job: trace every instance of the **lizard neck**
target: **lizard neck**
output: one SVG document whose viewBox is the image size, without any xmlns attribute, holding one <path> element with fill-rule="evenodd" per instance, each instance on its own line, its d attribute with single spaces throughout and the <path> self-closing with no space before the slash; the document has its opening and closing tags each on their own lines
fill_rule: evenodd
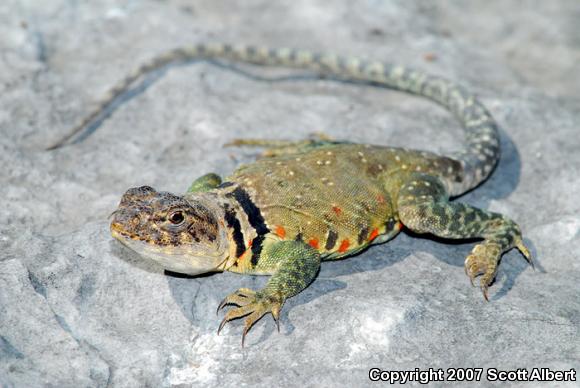
<svg viewBox="0 0 580 388">
<path fill-rule="evenodd" d="M 263 238 L 263 236 L 270 232 L 259 210 L 252 200 L 250 194 L 240 185 L 235 184 L 227 187 L 214 190 L 210 192 L 214 199 L 214 203 L 218 206 L 223 217 L 224 225 L 227 231 L 227 235 L 229 244 L 229 256 L 220 268 L 222 271 L 229 270 L 234 270 L 239 273 L 240 268 L 231 268 L 240 266 L 242 261 L 249 266 L 251 260 L 241 260 L 249 257 L 253 257 L 255 251 L 260 249 Z"/>
</svg>

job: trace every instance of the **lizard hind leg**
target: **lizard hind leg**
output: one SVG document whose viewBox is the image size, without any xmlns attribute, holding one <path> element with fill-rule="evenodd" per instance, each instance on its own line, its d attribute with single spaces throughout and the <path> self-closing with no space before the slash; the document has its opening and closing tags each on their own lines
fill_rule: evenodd
<svg viewBox="0 0 580 388">
<path fill-rule="evenodd" d="M 411 230 L 418 233 L 429 233 L 442 238 L 457 239 L 483 238 L 482 242 L 477 244 L 465 260 L 465 271 L 472 283 L 477 276 L 481 276 L 480 287 L 486 300 L 488 300 L 488 289 L 495 278 L 502 254 L 514 248 L 518 249 L 532 265 L 531 256 L 523 241 L 519 226 L 513 221 L 503 215 L 482 210 L 463 203 L 449 202 L 443 183 L 437 177 L 421 174 L 414 174 L 399 192 L 398 206 L 400 218 L 403 224 Z"/>
<path fill-rule="evenodd" d="M 324 133 L 313 133 L 313 139 L 308 139 L 296 141 L 290 140 L 260 139 L 244 139 L 240 138 L 234 139 L 230 142 L 225 144 L 224 147 L 238 146 L 249 147 L 263 147 L 267 149 L 262 154 L 263 157 L 273 157 L 283 155 L 289 155 L 299 153 L 314 148 L 326 145 L 342 143 L 335 141 Z"/>
</svg>

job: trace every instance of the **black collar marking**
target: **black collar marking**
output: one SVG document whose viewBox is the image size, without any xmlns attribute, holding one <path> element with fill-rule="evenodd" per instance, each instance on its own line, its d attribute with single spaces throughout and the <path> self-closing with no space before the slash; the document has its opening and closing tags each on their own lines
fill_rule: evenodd
<svg viewBox="0 0 580 388">
<path fill-rule="evenodd" d="M 226 206 L 225 211 L 225 219 L 227 223 L 228 227 L 233 229 L 232 234 L 233 239 L 236 245 L 236 257 L 240 257 L 246 250 L 244 239 L 241 229 L 241 225 L 236 215 L 235 211 L 228 206 Z"/>
<path fill-rule="evenodd" d="M 263 245 L 263 242 L 265 239 L 264 235 L 258 235 L 252 242 L 252 247 L 251 249 L 252 253 L 251 262 L 254 267 L 257 265 L 260 258 L 261 253 Z"/>
<path fill-rule="evenodd" d="M 264 219 L 258 207 L 253 202 L 247 192 L 243 188 L 238 186 L 230 193 L 226 195 L 229 197 L 233 197 L 239 204 L 248 217 L 248 221 L 255 230 L 258 236 L 252 241 L 251 253 L 252 252 L 251 262 L 253 266 L 256 266 L 259 260 L 262 249 L 263 242 L 265 239 L 264 235 L 268 234 L 270 231 L 266 224 Z"/>
<path fill-rule="evenodd" d="M 248 217 L 248 221 L 255 230 L 258 235 L 264 235 L 270 232 L 269 228 L 266 226 L 265 221 L 260 211 L 252 201 L 250 197 L 246 191 L 242 187 L 238 187 L 230 193 L 227 194 L 227 196 L 232 197 L 238 202 Z"/>
</svg>

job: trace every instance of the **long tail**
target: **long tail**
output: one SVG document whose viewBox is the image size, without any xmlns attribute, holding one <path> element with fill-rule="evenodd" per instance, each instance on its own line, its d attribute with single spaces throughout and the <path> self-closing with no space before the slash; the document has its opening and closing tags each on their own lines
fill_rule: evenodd
<svg viewBox="0 0 580 388">
<path fill-rule="evenodd" d="M 114 100 L 126 92 L 132 84 L 144 75 L 173 62 L 198 59 L 221 59 L 267 66 L 276 66 L 312 70 L 318 74 L 349 81 L 368 82 L 417 95 L 424 96 L 444 106 L 458 118 L 466 132 L 466 143 L 463 149 L 450 156 L 463 164 L 463 179 L 452 188 L 451 195 L 458 195 L 476 186 L 488 177 L 499 160 L 500 152 L 499 136 L 496 123 L 488 111 L 477 98 L 462 87 L 443 78 L 400 66 L 373 61 L 366 61 L 358 58 L 342 57 L 331 54 L 320 54 L 307 51 L 283 48 L 275 49 L 247 46 L 235 46 L 224 44 L 200 44 L 195 46 L 175 49 L 158 56 L 137 68 L 108 92 L 105 97 L 86 118 L 81 121 L 68 135 L 48 149 L 55 149 L 70 143 L 73 138 L 86 127 L 98 119 Z"/>
</svg>

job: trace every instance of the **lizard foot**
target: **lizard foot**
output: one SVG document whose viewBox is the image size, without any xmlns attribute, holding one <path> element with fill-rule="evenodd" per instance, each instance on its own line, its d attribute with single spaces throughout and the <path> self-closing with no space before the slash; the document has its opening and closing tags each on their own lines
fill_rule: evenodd
<svg viewBox="0 0 580 388">
<path fill-rule="evenodd" d="M 489 287 L 495 278 L 499 261 L 502 254 L 502 250 L 500 245 L 492 242 L 485 242 L 475 246 L 470 254 L 465 261 L 465 271 L 469 278 L 473 287 L 474 279 L 481 274 L 480 286 L 485 300 L 489 302 L 488 291 Z M 521 237 L 516 238 L 515 246 L 523 255 L 533 268 L 534 266 L 529 251 L 522 241 Z"/>
<path fill-rule="evenodd" d="M 245 317 L 244 325 L 244 329 L 242 337 L 242 347 L 244 346 L 245 338 L 251 327 L 261 318 L 266 314 L 270 312 L 276 322 L 279 332 L 279 316 L 282 305 L 281 301 L 261 291 L 257 292 L 246 288 L 241 288 L 224 299 L 217 308 L 217 312 L 228 305 L 234 305 L 239 306 L 228 311 L 219 326 L 218 331 L 218 336 L 221 331 L 227 322 L 231 321 L 238 318 Z"/>
</svg>

